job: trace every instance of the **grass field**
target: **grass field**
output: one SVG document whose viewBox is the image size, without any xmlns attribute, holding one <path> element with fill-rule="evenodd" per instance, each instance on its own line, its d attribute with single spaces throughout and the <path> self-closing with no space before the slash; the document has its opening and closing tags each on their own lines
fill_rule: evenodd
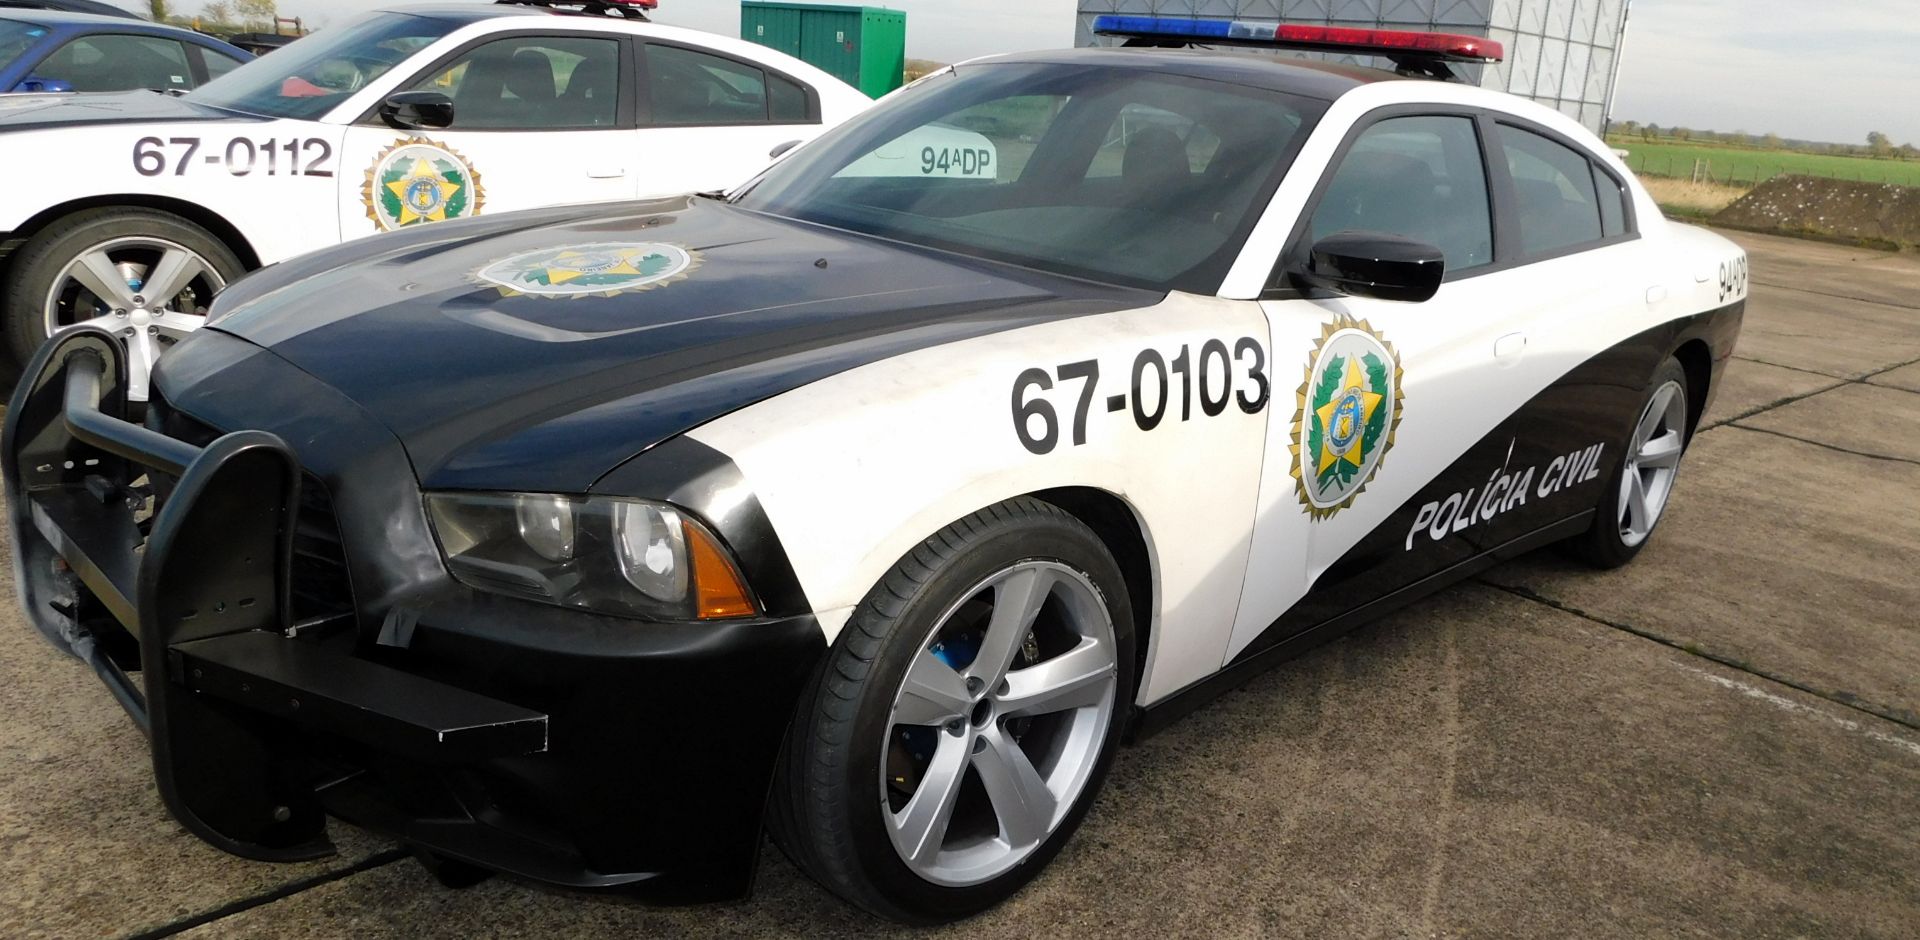
<svg viewBox="0 0 1920 940">
<path fill-rule="evenodd" d="M 1920 161 L 1881 160 L 1868 158 L 1741 148 L 1731 146 L 1664 141 L 1650 143 L 1635 137 L 1615 136 L 1608 141 L 1611 146 L 1628 151 L 1626 163 L 1643 176 L 1690 177 L 1697 160 L 1710 162 L 1709 175 L 1716 181 L 1750 185 L 1782 173 L 1801 174 L 1848 180 L 1920 186 Z"/>
</svg>

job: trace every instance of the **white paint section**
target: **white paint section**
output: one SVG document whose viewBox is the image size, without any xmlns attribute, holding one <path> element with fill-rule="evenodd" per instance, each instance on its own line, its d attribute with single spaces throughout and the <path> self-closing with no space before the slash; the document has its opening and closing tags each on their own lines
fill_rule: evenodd
<svg viewBox="0 0 1920 940">
<path fill-rule="evenodd" d="M 855 606 L 902 556 L 939 529 L 977 510 L 1037 490 L 1069 486 L 1097 488 L 1118 496 L 1133 509 L 1147 534 L 1158 610 L 1135 615 L 1153 619 L 1151 658 L 1139 697 L 1148 702 L 1218 669 L 1241 590 L 1260 468 L 1265 412 L 1249 415 L 1231 401 L 1218 416 L 1205 416 L 1196 390 L 1189 418 L 1182 421 L 1177 377 L 1161 424 L 1143 432 L 1131 411 L 1133 365 L 1142 349 L 1157 350 L 1170 364 L 1185 346 L 1197 367 L 1203 343 L 1220 339 L 1230 348 L 1243 336 L 1268 344 L 1266 324 L 1256 304 L 1174 294 L 1151 308 L 1063 320 L 930 348 L 848 371 L 716 420 L 689 435 L 732 457 L 761 501 L 815 609 L 834 613 L 821 618 L 830 640 Z M 1081 380 L 1054 380 L 1048 391 L 1034 391 L 1059 413 L 1059 443 L 1049 452 L 1036 455 L 1023 446 L 1013 424 L 1013 388 L 1022 371 L 1095 359 L 1100 369 L 1086 418 L 1085 444 L 1071 443 Z M 1235 364 L 1233 392 L 1253 392 L 1243 365 Z M 1282 387 L 1267 406 L 1291 409 L 1290 390 Z M 1107 410 L 1112 395 L 1127 395 L 1127 408 Z"/>
<path fill-rule="evenodd" d="M 722 189 L 744 182 L 770 163 L 769 150 L 782 143 L 810 140 L 872 105 L 863 94 L 818 69 L 764 46 L 703 32 L 609 18 L 535 16 L 510 13 L 456 29 L 366 85 L 320 120 L 233 120 L 10 129 L 0 133 L 0 166 L 58 166 L 22 185 L 0 189 L 0 232 L 16 230 L 36 215 L 78 200 L 157 196 L 195 205 L 233 226 L 263 265 L 380 231 L 364 202 L 367 177 L 381 152 L 409 137 L 426 137 L 462 155 L 486 192 L 481 214 L 544 206 Z M 711 50 L 778 70 L 816 88 L 823 114 L 821 124 L 588 130 L 474 130 L 398 131 L 367 117 L 388 94 L 432 77 L 434 64 L 475 39 L 527 35 L 635 35 Z M 141 150 L 149 176 L 136 170 L 136 146 L 152 138 Z M 630 90 L 645 91 L 640 76 L 626 76 Z"/>
<path fill-rule="evenodd" d="M 1668 661 L 1676 668 L 1695 675 L 1704 680 L 1752 699 L 1760 701 L 1786 712 L 1811 716 L 1879 742 L 1889 744 L 1920 758 L 1920 742 L 1900 737 L 1863 724 L 1796 701 L 1790 698 L 1770 692 L 1748 683 L 1718 675 L 1680 662 Z"/>
</svg>

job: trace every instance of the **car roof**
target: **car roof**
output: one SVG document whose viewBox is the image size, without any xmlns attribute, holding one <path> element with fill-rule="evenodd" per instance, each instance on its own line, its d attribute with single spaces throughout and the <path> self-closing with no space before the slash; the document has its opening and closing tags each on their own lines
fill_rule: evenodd
<svg viewBox="0 0 1920 940">
<path fill-rule="evenodd" d="M 1151 70 L 1163 73 L 1226 82 L 1331 101 L 1362 85 L 1385 81 L 1411 80 L 1390 71 L 1268 54 L 1201 49 L 1095 47 L 999 55 L 973 61 L 977 63 L 1064 64 Z"/>
<path fill-rule="evenodd" d="M 401 2 L 381 6 L 370 12 L 386 12 L 418 15 L 469 23 L 511 16 L 551 16 L 556 14 L 552 9 L 530 5 L 502 3 L 462 3 L 444 2 L 410 3 Z"/>
<path fill-rule="evenodd" d="M 112 19 L 148 22 L 145 18 L 133 12 L 99 0 L 0 0 L 0 10 L 11 14 L 30 10 L 47 13 L 62 14 L 98 14 Z"/>
<path fill-rule="evenodd" d="M 46 10 L 32 6 L 10 6 L 0 3 L 0 19 L 11 19 L 17 23 L 32 23 L 45 27 L 118 27 L 125 29 L 143 27 L 153 27 L 159 23 L 138 17 L 115 17 L 98 13 L 72 13 L 65 10 Z M 179 27 L 161 27 L 161 29 L 179 29 Z"/>
</svg>

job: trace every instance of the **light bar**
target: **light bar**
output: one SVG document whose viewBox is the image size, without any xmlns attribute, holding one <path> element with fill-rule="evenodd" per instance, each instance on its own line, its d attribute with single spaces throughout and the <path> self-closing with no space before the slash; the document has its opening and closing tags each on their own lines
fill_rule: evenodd
<svg viewBox="0 0 1920 940">
<path fill-rule="evenodd" d="M 1123 15 L 1100 15 L 1095 18 L 1092 31 L 1097 34 L 1208 44 L 1255 46 L 1357 54 L 1415 57 L 1432 60 L 1470 62 L 1500 62 L 1505 56 L 1501 43 L 1472 35 L 1214 19 L 1186 19 Z"/>
</svg>

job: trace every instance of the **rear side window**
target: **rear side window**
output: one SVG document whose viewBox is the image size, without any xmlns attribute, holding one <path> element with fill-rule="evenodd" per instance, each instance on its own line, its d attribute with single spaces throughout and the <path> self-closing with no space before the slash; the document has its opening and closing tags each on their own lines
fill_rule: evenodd
<svg viewBox="0 0 1920 940">
<path fill-rule="evenodd" d="M 1502 124 L 1498 127 L 1500 142 L 1514 186 L 1519 220 L 1519 237 L 1524 253 L 1532 257 L 1602 240 L 1605 230 L 1593 166 L 1585 155 L 1539 134 Z M 1613 208 L 1616 213 L 1622 212 L 1620 202 L 1616 197 Z M 1624 227 L 1624 218 L 1615 222 L 1616 227 Z"/>
<path fill-rule="evenodd" d="M 809 122 L 809 107 L 806 92 L 798 83 L 773 75 L 768 75 L 766 81 L 771 121 L 776 124 L 793 124 Z"/>
<path fill-rule="evenodd" d="M 1593 167 L 1595 186 L 1599 196 L 1599 206 L 1601 214 L 1603 236 L 1609 238 L 1624 234 L 1626 194 L 1620 182 L 1596 163 Z"/>
<path fill-rule="evenodd" d="M 768 78 L 761 69 L 730 59 L 681 47 L 649 45 L 646 54 L 652 122 L 659 125 L 709 125 L 769 123 Z M 791 110 L 791 95 L 777 90 L 775 94 L 787 94 L 786 108 Z"/>
<path fill-rule="evenodd" d="M 34 69 L 35 77 L 68 82 L 76 92 L 101 92 L 145 89 L 166 90 L 187 90 L 195 87 L 185 49 L 178 41 L 155 37 L 127 35 L 95 35 L 75 39 L 54 52 Z"/>
<path fill-rule="evenodd" d="M 207 70 L 209 80 L 221 77 L 241 65 L 244 61 L 236 59 L 214 50 L 201 48 L 202 58 Z"/>
<path fill-rule="evenodd" d="M 1448 272 L 1489 264 L 1493 259 L 1491 212 L 1485 169 L 1474 119 L 1460 116 L 1408 116 L 1382 120 L 1365 129 L 1342 157 L 1312 217 L 1310 235 L 1313 241 L 1345 231 L 1371 231 L 1403 236 L 1441 248 Z"/>
</svg>

